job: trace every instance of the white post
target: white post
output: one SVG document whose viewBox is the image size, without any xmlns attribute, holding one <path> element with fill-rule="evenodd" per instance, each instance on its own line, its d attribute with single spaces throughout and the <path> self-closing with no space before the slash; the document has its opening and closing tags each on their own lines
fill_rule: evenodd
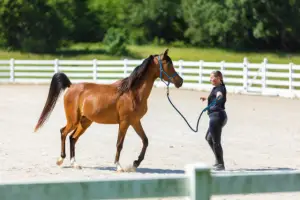
<svg viewBox="0 0 300 200">
<path fill-rule="evenodd" d="M 97 81 L 97 59 L 93 59 L 93 81 Z"/>
<path fill-rule="evenodd" d="M 14 82 L 15 78 L 14 66 L 14 62 L 15 62 L 13 58 L 11 58 L 10 61 L 10 82 Z"/>
<path fill-rule="evenodd" d="M 264 58 L 263 62 L 262 73 L 262 90 L 263 92 L 266 88 L 266 80 L 267 80 L 266 76 L 267 66 L 266 66 L 268 62 L 267 58 Z"/>
<path fill-rule="evenodd" d="M 127 75 L 128 65 L 127 67 L 128 63 L 128 59 L 124 59 L 124 79 Z"/>
<path fill-rule="evenodd" d="M 179 60 L 179 74 L 182 78 L 183 72 L 183 60 Z"/>
<path fill-rule="evenodd" d="M 289 66 L 289 89 L 291 96 L 294 88 L 293 87 L 293 71 L 294 73 L 293 67 L 293 63 L 290 63 Z"/>
<path fill-rule="evenodd" d="M 246 93 L 248 90 L 248 61 L 247 57 L 244 57 L 243 62 L 243 88 Z"/>
<path fill-rule="evenodd" d="M 202 79 L 203 75 L 202 71 L 203 73 L 203 60 L 198 61 L 200 62 L 199 65 L 199 80 L 198 81 L 200 86 L 202 83 Z"/>
<path fill-rule="evenodd" d="M 60 60 L 56 59 L 54 61 L 54 71 L 55 73 L 59 72 L 59 61 Z"/>
<path fill-rule="evenodd" d="M 225 83 L 225 61 L 221 61 L 221 71 L 223 75 L 223 79 Z"/>
<path fill-rule="evenodd" d="M 212 179 L 211 176 L 210 168 L 200 163 L 198 164 L 193 164 L 187 165 L 186 169 L 186 173 L 189 177 L 190 191 L 190 200 L 210 200 L 211 194 Z"/>
</svg>

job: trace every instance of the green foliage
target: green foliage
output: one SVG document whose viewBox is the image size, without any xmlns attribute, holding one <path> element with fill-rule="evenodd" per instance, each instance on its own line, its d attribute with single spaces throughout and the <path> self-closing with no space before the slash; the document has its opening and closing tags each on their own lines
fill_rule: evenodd
<svg viewBox="0 0 300 200">
<path fill-rule="evenodd" d="M 110 41 L 109 53 L 118 54 L 126 50 L 126 44 L 143 45 L 147 44 L 206 47 L 218 47 L 242 50 L 261 49 L 266 50 L 270 49 L 290 51 L 297 51 L 300 46 L 300 23 L 296 20 L 300 18 L 300 1 L 292 0 L 285 1 L 281 0 L 168 0 L 162 1 L 158 0 L 61 0 L 0 0 L 0 47 L 7 49 L 13 49 L 30 52 L 42 53 L 55 51 L 62 45 L 81 42 L 95 42 Z"/>
<path fill-rule="evenodd" d="M 74 41 L 72 42 L 97 42 L 102 40 L 104 36 L 105 31 L 105 27 L 101 26 L 101 19 L 97 16 L 105 14 L 101 10 L 97 11 L 90 8 L 89 1 L 87 0 L 50 0 L 51 5 L 56 11 L 60 19 L 63 23 L 67 31 L 63 39 Z"/>
<path fill-rule="evenodd" d="M 128 55 L 129 52 L 128 51 L 126 47 L 128 35 L 124 29 L 116 28 L 110 28 L 107 32 L 103 41 L 107 46 L 107 52 L 111 55 Z"/>
<path fill-rule="evenodd" d="M 38 53 L 53 52 L 59 44 L 60 40 L 63 35 L 64 27 L 56 14 L 55 10 L 44 1 L 42 0 L 36 0 L 34 5 L 28 0 L 18 0 L 12 1 L 8 0 L 4 0 L 0 2 L 0 18 L 1 40 L 1 45 L 9 48 Z"/>
<path fill-rule="evenodd" d="M 148 41 L 152 41 L 156 38 L 162 39 L 169 42 L 177 40 L 184 40 L 184 29 L 185 25 L 184 21 L 182 17 L 181 0 L 163 0 L 165 1 L 157 0 L 144 0 L 142 1 L 137 1 L 131 9 L 130 18 L 128 22 L 133 29 L 140 29 L 144 30 L 144 36 Z"/>
<path fill-rule="evenodd" d="M 267 1 L 253 0 L 226 0 L 222 1 L 212 0 L 184 0 L 182 4 L 184 12 L 184 18 L 188 25 L 185 35 L 190 38 L 190 42 L 195 45 L 208 46 L 215 46 L 227 48 L 244 49 L 254 48 L 257 49 L 274 49 L 295 50 L 300 44 L 299 35 L 300 25 L 296 19 L 300 17 L 300 9 L 299 11 L 300 2 L 292 0 L 288 1 L 272 0 Z"/>
</svg>

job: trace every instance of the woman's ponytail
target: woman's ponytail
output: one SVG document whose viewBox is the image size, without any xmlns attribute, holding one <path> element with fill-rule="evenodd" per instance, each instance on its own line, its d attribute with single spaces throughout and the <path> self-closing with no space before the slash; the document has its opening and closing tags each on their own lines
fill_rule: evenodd
<svg viewBox="0 0 300 200">
<path fill-rule="evenodd" d="M 226 90 L 225 84 L 223 80 L 223 75 L 221 71 L 218 70 L 213 72 L 216 77 L 220 77 L 221 85 L 224 86 L 225 92 Z"/>
</svg>

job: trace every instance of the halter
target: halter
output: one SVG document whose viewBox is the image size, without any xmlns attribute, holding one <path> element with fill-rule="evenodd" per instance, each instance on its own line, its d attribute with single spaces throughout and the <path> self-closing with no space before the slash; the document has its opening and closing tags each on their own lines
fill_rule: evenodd
<svg viewBox="0 0 300 200">
<path fill-rule="evenodd" d="M 161 81 L 165 83 L 169 90 L 169 85 L 171 81 L 174 77 L 178 75 L 176 71 L 172 76 L 170 76 L 164 71 L 163 67 L 162 62 L 159 56 L 158 55 L 158 60 L 160 67 L 160 77 Z M 162 77 L 162 73 L 164 73 L 166 75 L 168 79 L 168 83 L 165 82 Z"/>
</svg>

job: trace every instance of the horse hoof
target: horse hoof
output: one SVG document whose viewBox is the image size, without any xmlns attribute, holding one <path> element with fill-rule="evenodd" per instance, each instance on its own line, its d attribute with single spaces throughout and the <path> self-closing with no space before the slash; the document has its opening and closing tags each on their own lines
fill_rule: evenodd
<svg viewBox="0 0 300 200">
<path fill-rule="evenodd" d="M 124 173 L 126 171 L 122 168 L 117 167 L 119 168 L 116 169 L 116 173 Z"/>
<path fill-rule="evenodd" d="M 119 162 L 117 162 L 116 165 L 116 172 L 119 173 L 124 172 L 124 170 L 121 166 Z"/>
<path fill-rule="evenodd" d="M 129 166 L 124 170 L 127 172 L 136 172 L 136 169 L 138 169 L 134 166 Z"/>
<path fill-rule="evenodd" d="M 59 159 L 58 157 L 58 161 L 57 159 L 56 163 L 59 167 L 60 166 L 61 166 L 64 160 L 64 159 L 60 157 Z"/>
<path fill-rule="evenodd" d="M 72 168 L 76 169 L 80 169 L 79 170 L 83 168 L 79 165 L 75 163 L 75 164 L 72 165 Z"/>
</svg>

